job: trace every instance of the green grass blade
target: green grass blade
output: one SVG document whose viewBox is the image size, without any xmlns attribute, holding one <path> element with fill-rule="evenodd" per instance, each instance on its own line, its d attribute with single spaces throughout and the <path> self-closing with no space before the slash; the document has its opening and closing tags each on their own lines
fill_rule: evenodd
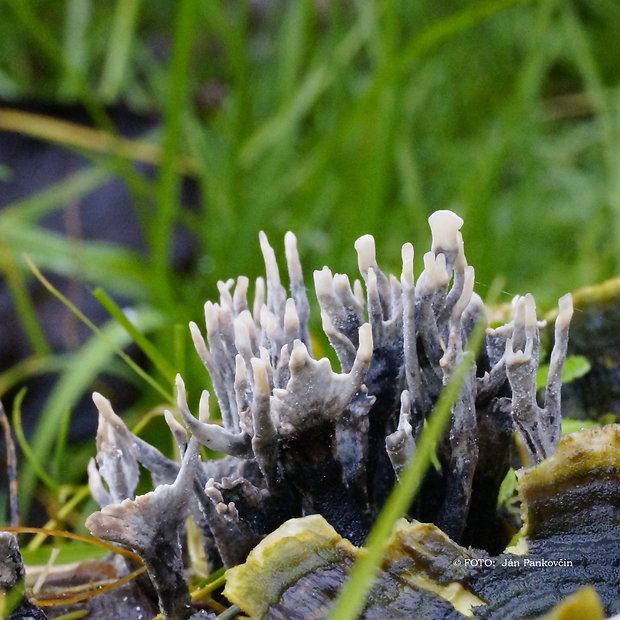
<svg viewBox="0 0 620 620">
<path fill-rule="evenodd" d="M 62 235 L 48 231 L 38 226 L 16 220 L 4 221 L 2 234 L 8 245 L 27 255 L 43 269 L 73 279 L 77 271 L 83 280 L 105 287 L 109 290 L 137 301 L 147 300 L 151 297 L 149 277 L 149 271 L 142 263 L 138 254 L 133 251 L 99 242 L 83 242 L 80 246 L 80 262 L 76 264 L 75 249 Z"/>
<path fill-rule="evenodd" d="M 113 21 L 101 78 L 99 86 L 99 96 L 108 103 L 114 101 L 119 97 L 125 76 L 129 67 L 132 46 L 136 35 L 136 26 L 141 0 L 117 0 L 114 12 Z"/>
<path fill-rule="evenodd" d="M 96 97 L 85 76 L 80 74 L 70 63 L 69 59 L 65 57 L 62 47 L 58 44 L 49 28 L 41 21 L 28 2 L 20 0 L 6 0 L 5 4 L 11 12 L 16 23 L 22 26 L 27 36 L 43 53 L 50 65 L 69 77 L 76 86 L 76 91 L 80 100 L 96 126 L 108 132 L 111 136 L 115 136 L 114 126 L 102 102 Z M 120 155 L 113 150 L 111 160 L 115 170 L 125 182 L 134 202 L 136 207 L 144 203 L 140 175 L 136 174 L 135 169 Z"/>
<path fill-rule="evenodd" d="M 297 87 L 295 97 L 278 110 L 273 117 L 260 126 L 256 132 L 251 135 L 240 151 L 240 163 L 245 168 L 249 168 L 274 145 L 282 141 L 337 78 L 341 71 L 349 64 L 365 43 L 369 35 L 369 28 L 365 20 L 360 20 L 350 31 L 334 52 L 333 57 L 326 59 L 307 74 L 303 81 Z"/>
<path fill-rule="evenodd" d="M 279 64 L 277 68 L 278 74 L 278 87 L 280 92 L 279 97 L 281 101 L 285 101 L 294 95 L 305 57 L 308 55 L 308 26 L 313 14 L 313 8 L 310 0 L 298 0 L 300 1 L 289 4 L 283 18 L 279 46 L 281 52 L 278 57 Z"/>
<path fill-rule="evenodd" d="M 173 351 L 174 367 L 181 376 L 186 376 L 187 358 L 188 326 L 180 324 L 175 324 L 173 328 Z"/>
<path fill-rule="evenodd" d="M 59 82 L 58 90 L 61 98 L 70 100 L 75 98 L 79 93 L 80 86 L 75 79 L 76 75 L 83 76 L 87 75 L 88 61 L 88 47 L 87 42 L 88 36 L 87 32 L 92 11 L 92 5 L 91 0 L 68 0 L 65 7 L 65 26 L 63 36 L 64 57 L 66 58 L 65 71 Z"/>
<path fill-rule="evenodd" d="M 68 543 L 60 544 L 56 541 L 54 543 L 38 547 L 34 549 L 20 549 L 25 565 L 44 565 L 48 562 L 50 553 L 54 549 L 60 549 L 60 552 L 56 558 L 55 564 L 58 565 L 86 560 L 96 560 L 102 558 L 109 552 L 101 548 L 96 548 L 85 542 L 72 541 Z"/>
<path fill-rule="evenodd" d="M 111 178 L 111 174 L 106 170 L 98 167 L 88 167 L 68 175 L 60 181 L 49 186 L 23 199 L 11 203 L 3 207 L 0 213 L 0 226 L 14 217 L 22 221 L 34 221 L 49 212 L 70 201 L 78 200 L 107 182 Z"/>
<path fill-rule="evenodd" d="M 53 457 L 51 463 L 50 471 L 55 479 L 59 479 L 62 473 L 62 466 L 67 456 L 66 450 L 67 446 L 69 429 L 72 413 L 72 408 L 68 406 L 59 414 L 59 421 L 56 433 L 56 439 Z"/>
<path fill-rule="evenodd" d="M 177 154 L 180 149 L 180 136 L 187 104 L 190 67 L 190 56 L 196 24 L 197 0 L 179 0 L 174 31 L 174 43 L 170 65 L 165 110 L 165 120 L 163 142 L 163 155 L 155 194 L 157 205 L 156 214 L 149 226 L 149 234 L 152 256 L 154 276 L 158 283 L 156 294 L 166 308 L 173 304 L 172 285 L 170 281 L 170 233 L 176 220 L 176 212 L 179 207 L 179 174 L 176 164 Z"/>
<path fill-rule="evenodd" d="M 15 364 L 0 374 L 0 399 L 8 392 L 17 389 L 26 381 L 30 378 L 49 373 L 57 373 L 66 368 L 67 361 L 71 353 L 44 356 L 32 355 Z"/>
<path fill-rule="evenodd" d="M 616 245 L 615 260 L 616 272 L 620 267 L 620 243 L 618 239 L 620 231 L 620 124 L 616 107 L 614 115 L 611 98 L 608 96 L 605 82 L 592 51 L 592 45 L 585 28 L 575 13 L 574 7 L 569 3 L 565 3 L 562 12 L 562 19 L 567 41 L 575 63 L 582 77 L 586 91 L 592 102 L 596 123 L 596 127 L 600 134 L 603 147 L 603 154 L 606 171 L 604 200 L 609 203 L 612 217 L 611 226 L 613 231 L 612 238 Z M 586 244 L 582 251 L 582 262 L 587 262 L 590 256 L 600 250 L 595 244 Z M 610 226 L 610 222 L 605 222 L 605 227 Z"/>
<path fill-rule="evenodd" d="M 86 509 L 89 503 L 95 503 L 91 496 L 88 484 L 76 487 L 71 497 L 64 502 L 58 509 L 54 517 L 44 524 L 44 529 L 53 530 L 58 529 L 60 523 L 62 523 L 78 506 L 84 502 Z M 45 533 L 37 533 L 30 541 L 23 551 L 37 551 L 48 537 Z M 81 520 L 77 523 L 84 523 Z"/>
<path fill-rule="evenodd" d="M 46 337 L 37 317 L 33 304 L 28 293 L 22 273 L 17 267 L 11 250 L 0 235 L 0 270 L 4 275 L 14 303 L 17 317 L 34 353 L 40 356 L 48 355 L 50 350 Z"/>
<path fill-rule="evenodd" d="M 27 390 L 24 387 L 17 395 L 13 403 L 12 424 L 13 431 L 20 447 L 26 459 L 26 463 L 22 464 L 20 468 L 20 473 L 28 471 L 33 480 L 35 475 L 43 482 L 48 489 L 54 493 L 58 491 L 59 487 L 58 483 L 48 474 L 40 459 L 40 455 L 35 452 L 27 441 L 24 433 L 21 418 L 21 407 Z M 20 484 L 20 512 L 24 514 L 23 510 L 30 500 L 30 494 L 27 489 L 23 489 Z"/>
<path fill-rule="evenodd" d="M 4 5 L 9 8 L 17 22 L 24 28 L 28 36 L 43 52 L 52 66 L 56 67 L 75 84 L 78 93 L 84 105 L 98 125 L 110 129 L 112 125 L 103 107 L 93 95 L 84 77 L 70 64 L 69 59 L 65 57 L 64 51 L 55 39 L 51 31 L 37 15 L 30 4 L 21 0 L 6 0 Z"/>
<path fill-rule="evenodd" d="M 371 90 L 376 92 L 380 90 L 390 81 L 396 79 L 408 70 L 412 62 L 427 54 L 439 45 L 453 37 L 460 32 L 468 29 L 500 12 L 531 2 L 538 2 L 542 0 L 489 0 L 473 4 L 468 4 L 464 9 L 455 12 L 437 21 L 426 29 L 419 36 L 414 36 L 399 54 L 397 63 L 386 65 L 385 69 L 378 74 Z"/>
<path fill-rule="evenodd" d="M 130 320 L 127 315 L 103 289 L 98 288 L 94 291 L 93 295 L 106 310 L 127 332 L 132 339 L 140 348 L 171 385 L 177 372 L 172 366 L 165 357 L 136 327 Z"/>
<path fill-rule="evenodd" d="M 83 312 L 48 281 L 29 258 L 25 257 L 26 262 L 33 273 L 41 283 L 96 335 L 114 352 L 142 379 L 169 402 L 174 402 L 174 397 L 160 384 L 147 373 L 126 354 L 118 344 L 108 338 L 105 333 L 92 322 Z M 161 317 L 156 313 L 145 311 L 145 316 L 141 317 L 144 321 L 144 328 L 152 328 L 161 323 Z"/>
</svg>

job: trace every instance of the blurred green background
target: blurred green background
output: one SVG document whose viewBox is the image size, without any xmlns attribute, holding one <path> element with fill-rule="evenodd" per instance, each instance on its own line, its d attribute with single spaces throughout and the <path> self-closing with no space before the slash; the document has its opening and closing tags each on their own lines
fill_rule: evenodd
<svg viewBox="0 0 620 620">
<path fill-rule="evenodd" d="M 23 464 L 24 503 L 35 486 L 37 463 L 52 477 L 43 484 L 57 498 L 59 484 L 79 480 L 93 444 L 77 450 L 67 463 L 65 433 L 71 415 L 94 416 L 93 410 L 75 411 L 80 396 L 93 389 L 102 370 L 128 379 L 138 393 L 130 421 L 170 396 L 174 370 L 186 374 L 193 399 L 207 380 L 194 357 L 185 324 L 200 319 L 203 300 L 217 296 L 216 280 L 263 273 L 256 233 L 263 228 L 281 257 L 284 231 L 296 231 L 308 284 L 313 270 L 326 264 L 338 272 L 356 274 L 355 238 L 365 233 L 375 234 L 379 262 L 385 271 L 400 273 L 400 247 L 405 240 L 415 243 L 417 271 L 430 242 L 426 218 L 436 209 L 452 208 L 463 217 L 467 258 L 476 270 L 477 290 L 483 297 L 496 276 L 502 277 L 506 296 L 532 291 L 545 310 L 564 292 L 614 276 L 620 271 L 620 6 L 617 0 L 418 0 L 180 0 L 176 2 L 65 0 L 5 0 L 0 6 L 0 128 L 59 144 L 59 153 L 80 153 L 89 165 L 0 210 L 0 263 L 30 349 L 29 356 L 0 373 L 0 396 L 17 389 L 24 380 L 53 369 L 58 376 L 31 440 L 35 452 Z M 120 296 L 131 321 L 149 340 L 130 334 L 112 317 L 101 326 L 107 337 L 92 336 L 68 353 L 49 347 L 31 294 L 34 277 L 21 256 L 24 251 L 47 276 L 61 275 L 89 291 L 101 288 L 110 296 Z M 44 218 L 77 202 L 87 211 L 85 195 L 115 176 L 131 189 L 126 209 L 138 222 L 147 250 L 67 237 L 43 227 Z M 123 144 L 86 131 L 80 121 L 54 134 L 49 110 L 37 116 L 6 113 L 33 101 L 61 110 L 84 109 L 98 128 L 109 131 L 111 111 L 121 109 L 154 121 L 141 140 L 157 147 L 146 152 L 136 140 Z M 192 258 L 180 271 L 172 265 L 172 231 L 181 228 L 193 236 Z M 109 343 L 119 348 L 138 340 L 148 381 L 119 361 Z M 198 208 L 185 208 L 180 191 L 183 176 L 198 195 Z M 157 164 L 148 177 L 135 170 L 134 161 L 144 158 Z"/>
</svg>

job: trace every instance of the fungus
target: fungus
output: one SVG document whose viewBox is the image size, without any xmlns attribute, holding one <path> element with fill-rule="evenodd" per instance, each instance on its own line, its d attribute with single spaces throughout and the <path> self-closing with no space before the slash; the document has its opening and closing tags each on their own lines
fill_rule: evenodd
<svg viewBox="0 0 620 620">
<path fill-rule="evenodd" d="M 93 534 L 101 538 L 118 543 L 138 554 L 146 566 L 149 576 L 158 596 L 160 608 L 165 617 L 176 619 L 187 618 L 192 612 L 188 590 L 185 578 L 180 537 L 182 525 L 190 513 L 194 475 L 197 467 L 199 443 L 193 436 L 188 443 L 178 475 L 172 484 L 160 484 L 151 492 L 133 499 L 127 498 L 117 503 L 107 504 L 88 518 L 86 524 Z M 108 480 L 118 481 L 117 472 L 111 475 L 107 472 Z M 120 459 L 131 461 L 125 454 Z"/>
<path fill-rule="evenodd" d="M 274 252 L 263 232 L 259 236 L 267 276 L 256 280 L 253 300 L 248 299 L 249 281 L 245 276 L 218 283 L 219 301 L 204 304 L 205 334 L 195 322 L 189 325 L 195 348 L 210 376 L 222 423 L 210 420 L 208 392 L 202 392 L 197 417 L 189 410 L 182 377 L 176 379 L 178 413 L 191 438 L 169 414 L 167 419 L 183 457 L 181 467 L 129 432 L 102 396 L 94 398 L 101 414 L 97 462 L 91 464 L 91 490 L 104 507 L 87 521 L 94 533 L 135 550 L 144 558 L 165 616 L 186 617 L 191 611 L 184 578 L 180 544 L 183 521 L 189 514 L 196 521 L 211 568 L 241 565 L 255 546 L 291 518 L 320 514 L 348 544 L 349 563 L 362 543 L 396 480 L 416 449 L 416 441 L 443 388 L 459 364 L 475 326 L 486 319 L 484 305 L 474 290 L 474 270 L 466 261 L 461 233 L 462 219 L 447 210 L 429 217 L 433 240 L 417 283 L 413 277 L 414 246 L 403 244 L 401 277 L 384 274 L 377 261 L 374 239 L 366 234 L 355 243 L 361 282 L 323 268 L 314 272 L 314 283 L 324 331 L 339 361 L 340 372 L 333 371 L 329 360 L 313 358 L 309 333 L 309 306 L 294 234 L 284 236 L 290 295 L 284 288 Z M 437 467 L 430 470 L 406 517 L 428 522 L 437 554 L 448 548 L 462 558 L 467 545 L 481 548 L 470 556 L 488 558 L 501 552 L 508 542 L 497 509 L 497 493 L 510 465 L 513 429 L 519 433 L 528 464 L 541 466 L 554 455 L 560 436 L 560 380 L 572 310 L 570 295 L 561 298 L 543 407 L 536 401 L 539 332 L 543 324 L 538 321 L 532 296 L 515 298 L 512 321 L 486 333 L 484 344 L 460 388 L 446 433 L 436 449 Z M 137 462 L 153 472 L 154 492 L 132 499 Z M 417 584 L 438 579 L 437 570 L 446 563 L 438 555 L 436 568 L 409 565 L 406 579 Z M 462 580 L 463 610 L 474 610 L 480 598 L 490 610 L 493 596 L 473 590 Z M 221 460 L 200 461 L 199 444 L 226 454 Z M 172 560 L 166 568 L 156 556 L 165 547 Z M 442 600 L 453 595 L 443 589 Z"/>
<path fill-rule="evenodd" d="M 6 620 L 48 620 L 42 609 L 30 602 L 26 597 L 24 580 L 25 576 L 25 570 L 15 535 L 7 532 L 0 532 L 0 611 L 5 612 L 4 603 L 10 601 L 13 605 Z"/>
</svg>

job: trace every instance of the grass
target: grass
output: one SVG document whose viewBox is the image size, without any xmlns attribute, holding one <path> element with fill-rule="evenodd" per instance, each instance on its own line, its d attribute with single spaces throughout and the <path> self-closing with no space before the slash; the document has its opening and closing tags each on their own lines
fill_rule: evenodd
<svg viewBox="0 0 620 620">
<path fill-rule="evenodd" d="M 173 4 L 124 1 L 97 4 L 91 0 L 8 0 L 0 5 L 0 96 L 9 108 L 34 98 L 55 104 L 78 103 L 87 107 L 100 131 L 111 131 L 105 106 L 121 104 L 162 119 L 161 130 L 135 141 L 105 140 L 78 126 L 61 128 L 44 118 L 0 116 L 0 125 L 57 142 L 87 157 L 87 167 L 0 211 L 0 267 L 16 306 L 32 355 L 0 373 L 1 396 L 52 367 L 59 377 L 31 441 L 38 463 L 52 463 L 57 486 L 80 483 L 92 446 L 77 449 L 68 468 L 65 428 L 83 393 L 91 390 L 101 372 L 128 378 L 140 394 L 128 417 L 132 422 L 158 405 L 172 388 L 171 369 L 182 368 L 194 395 L 207 381 L 193 354 L 185 324 L 200 317 L 203 300 L 216 296 L 216 279 L 261 273 L 256 231 L 265 229 L 280 256 L 284 231 L 295 230 L 307 275 L 326 264 L 342 272 L 356 274 L 353 239 L 367 232 L 375 234 L 379 259 L 385 270 L 398 273 L 401 243 L 412 240 L 419 256 L 428 248 L 427 216 L 436 209 L 453 208 L 463 216 L 467 257 L 476 268 L 477 289 L 483 297 L 497 274 L 505 280 L 506 296 L 532 291 L 545 309 L 566 291 L 614 276 L 620 268 L 620 56 L 611 52 L 620 36 L 620 8 L 615 0 L 455 0 L 446 3 L 385 0 L 316 3 L 312 0 L 269 2 L 260 9 L 246 0 L 184 0 Z M 65 276 L 85 290 L 94 290 L 111 314 L 104 341 L 95 334 L 74 352 L 52 351 L 37 321 L 31 286 L 34 276 L 21 256 L 25 253 L 47 276 Z M 125 180 L 148 246 L 146 259 L 131 249 L 55 234 L 43 227 L 44 217 L 79 200 L 114 176 Z M 171 230 L 178 225 L 191 230 L 197 241 L 197 258 L 189 272 L 175 273 L 171 266 Z M 145 354 L 146 380 L 134 376 L 113 352 L 134 340 Z M 22 462 L 22 509 L 43 493 L 34 463 Z M 179 188 L 183 170 L 195 180 L 202 206 L 192 211 L 183 207 Z M 154 182 L 138 174 L 132 163 L 142 157 L 158 163 Z M 120 323 L 119 307 L 110 299 L 120 297 L 133 315 Z"/>
</svg>

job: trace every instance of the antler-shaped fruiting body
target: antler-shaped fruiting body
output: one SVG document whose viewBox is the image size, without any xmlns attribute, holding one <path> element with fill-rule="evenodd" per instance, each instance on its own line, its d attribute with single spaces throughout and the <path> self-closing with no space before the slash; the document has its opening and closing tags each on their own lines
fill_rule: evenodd
<svg viewBox="0 0 620 620">
<path fill-rule="evenodd" d="M 551 355 L 548 376 L 544 396 L 544 407 L 539 407 L 536 398 L 536 384 L 531 379 L 536 376 L 538 370 L 539 328 L 545 325 L 537 321 L 534 298 L 530 295 L 515 298 L 513 305 L 514 316 L 511 336 L 506 339 L 506 368 L 512 391 L 512 417 L 527 454 L 529 465 L 537 464 L 554 453 L 561 434 L 561 398 L 560 394 L 562 366 L 567 352 L 569 326 L 573 311 L 571 294 L 568 294 L 559 299 L 559 310 L 555 325 L 555 341 Z"/>
<path fill-rule="evenodd" d="M 438 211 L 430 217 L 432 249 L 423 256 L 424 269 L 415 282 L 413 245 L 403 244 L 401 277 L 384 274 L 377 262 L 374 239 L 366 234 L 355 243 L 361 279 L 354 281 L 325 267 L 314 272 L 314 283 L 324 331 L 340 363 L 341 372 L 334 372 L 328 359 L 313 359 L 309 333 L 309 306 L 294 234 L 284 237 L 289 293 L 283 285 L 273 249 L 262 232 L 259 240 L 266 267 L 266 278 L 255 281 L 253 301 L 248 298 L 250 283 L 244 276 L 218 284 L 220 300 L 204 304 L 205 333 L 195 322 L 189 325 L 196 350 L 211 378 L 222 422 L 210 420 L 208 392 L 202 393 L 196 417 L 190 411 L 182 378 L 175 379 L 179 417 L 191 434 L 190 441 L 170 414 L 167 418 L 184 458 L 181 468 L 129 432 L 102 397 L 95 397 L 100 413 L 97 465 L 91 464 L 91 489 L 103 507 L 88 523 L 99 534 L 134 549 L 149 561 L 146 543 L 159 535 L 157 513 L 168 523 L 165 544 L 176 550 L 181 522 L 189 513 L 199 522 L 208 558 L 229 566 L 242 562 L 254 545 L 288 518 L 319 512 L 352 543 L 361 545 L 393 484 L 415 450 L 416 441 L 442 390 L 461 360 L 475 325 L 486 321 L 484 307 L 474 290 L 474 270 L 466 261 L 461 233 L 462 219 L 450 211 Z M 487 333 L 485 344 L 467 374 L 451 413 L 451 423 L 437 449 L 438 468 L 432 468 L 409 515 L 437 524 L 457 542 L 482 546 L 493 552 L 503 547 L 496 509 L 497 490 L 509 467 L 512 429 L 517 430 L 533 463 L 551 454 L 559 439 L 561 366 L 565 356 L 571 307 L 569 297 L 561 299 L 544 407 L 536 404 L 536 381 L 539 329 L 531 296 L 515 299 L 511 323 Z M 159 486 L 153 494 L 133 499 L 138 461 L 150 470 Z M 198 443 L 228 456 L 220 461 L 197 462 Z M 161 508 L 163 502 L 176 502 L 174 510 Z M 168 605 L 160 592 L 162 609 Z"/>
<path fill-rule="evenodd" d="M 133 499 L 128 498 L 116 503 L 106 505 L 87 519 L 86 525 L 94 535 L 120 544 L 138 554 L 144 562 L 158 596 L 160 608 L 165 617 L 175 619 L 188 618 L 192 613 L 187 585 L 185 580 L 180 536 L 183 523 L 190 513 L 194 478 L 198 465 L 199 441 L 192 436 L 187 445 L 177 477 L 172 484 L 161 484 L 153 491 Z M 119 479 L 118 470 L 106 476 L 108 481 Z M 100 407 L 107 407 L 105 403 L 99 402 Z M 131 462 L 131 457 L 120 458 Z M 111 490 L 115 486 L 109 481 Z"/>
</svg>

